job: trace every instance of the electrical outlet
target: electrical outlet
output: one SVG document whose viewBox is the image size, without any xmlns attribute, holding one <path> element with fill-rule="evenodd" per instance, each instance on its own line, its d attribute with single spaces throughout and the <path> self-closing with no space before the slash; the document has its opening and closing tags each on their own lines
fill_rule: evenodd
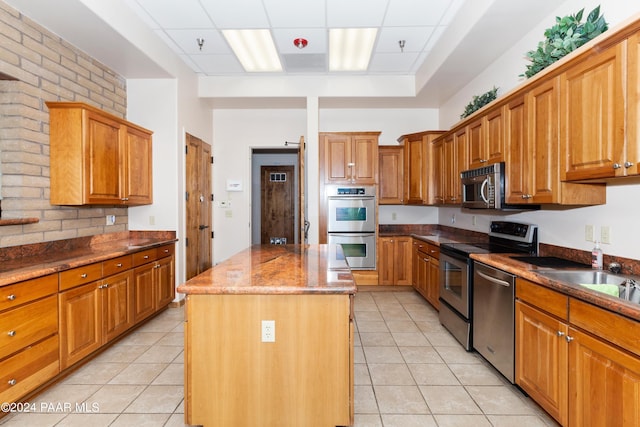
<svg viewBox="0 0 640 427">
<path fill-rule="evenodd" d="M 601 243 L 608 244 L 612 243 L 611 242 L 610 226 L 601 226 L 601 230 L 600 228 L 601 234 L 600 239 Z"/>
<path fill-rule="evenodd" d="M 475 226 L 477 225 L 477 219 L 475 215 L 473 215 L 472 218 L 472 225 Z"/>
<path fill-rule="evenodd" d="M 149 225 L 155 225 L 155 216 L 151 215 L 150 217 L 149 215 Z"/>
<path fill-rule="evenodd" d="M 593 242 L 594 238 L 594 229 L 593 225 L 585 225 L 585 241 L 592 242 Z"/>
<path fill-rule="evenodd" d="M 455 214 L 452 214 L 451 217 L 451 224 L 455 224 L 456 220 L 456 218 Z"/>
<path fill-rule="evenodd" d="M 111 226 L 115 224 L 116 219 L 115 215 L 106 215 L 106 224 L 107 226 Z"/>
<path fill-rule="evenodd" d="M 262 320 L 262 342 L 275 342 L 275 320 Z"/>
<path fill-rule="evenodd" d="M 393 221 L 397 220 L 397 214 L 396 212 L 392 212 L 391 216 L 392 220 L 395 220 Z"/>
<path fill-rule="evenodd" d="M 233 213 L 232 210 L 226 210 L 225 213 L 225 217 L 227 218 L 231 218 L 233 217 Z"/>
</svg>

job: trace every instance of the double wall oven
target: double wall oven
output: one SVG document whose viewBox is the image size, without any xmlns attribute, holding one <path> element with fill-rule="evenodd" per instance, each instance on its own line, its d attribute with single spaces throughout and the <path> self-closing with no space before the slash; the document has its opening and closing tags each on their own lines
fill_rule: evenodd
<svg viewBox="0 0 640 427">
<path fill-rule="evenodd" d="M 327 239 L 331 259 L 337 260 L 344 256 L 351 269 L 367 270 L 376 268 L 376 193 L 375 186 L 346 186 L 333 185 L 325 187 L 327 198 Z M 342 253 L 336 249 L 338 244 L 342 247 Z"/>
<path fill-rule="evenodd" d="M 536 255 L 537 251 L 537 226 L 533 225 L 503 221 L 493 221 L 490 226 L 489 241 L 462 243 L 444 243 L 440 245 L 440 307 L 439 318 L 442 325 L 449 330 L 456 339 L 468 350 L 474 349 L 473 336 L 473 329 L 474 309 L 473 305 L 474 291 L 473 279 L 474 275 L 474 262 L 469 256 L 474 253 L 523 253 Z M 497 306 L 490 309 L 498 310 Z"/>
</svg>

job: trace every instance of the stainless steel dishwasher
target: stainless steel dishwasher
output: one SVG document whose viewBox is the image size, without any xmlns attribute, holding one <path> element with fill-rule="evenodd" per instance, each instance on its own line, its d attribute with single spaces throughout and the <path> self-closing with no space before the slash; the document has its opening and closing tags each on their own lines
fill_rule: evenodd
<svg viewBox="0 0 640 427">
<path fill-rule="evenodd" d="M 514 383 L 515 372 L 514 365 L 515 339 L 514 328 L 515 276 L 501 270 L 479 263 L 475 261 L 473 284 L 473 343 L 476 350 L 512 383 Z"/>
</svg>

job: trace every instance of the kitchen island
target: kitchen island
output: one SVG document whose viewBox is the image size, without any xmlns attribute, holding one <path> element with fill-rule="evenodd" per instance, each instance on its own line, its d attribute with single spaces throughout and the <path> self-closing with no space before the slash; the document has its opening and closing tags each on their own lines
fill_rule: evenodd
<svg viewBox="0 0 640 427">
<path fill-rule="evenodd" d="M 307 426 L 330 427 L 351 425 L 353 421 L 353 324 L 352 307 L 356 286 L 348 266 L 330 264 L 328 245 L 256 245 L 239 253 L 179 286 L 178 292 L 186 294 L 185 353 L 185 422 L 191 425 L 249 427 L 276 426 Z"/>
</svg>

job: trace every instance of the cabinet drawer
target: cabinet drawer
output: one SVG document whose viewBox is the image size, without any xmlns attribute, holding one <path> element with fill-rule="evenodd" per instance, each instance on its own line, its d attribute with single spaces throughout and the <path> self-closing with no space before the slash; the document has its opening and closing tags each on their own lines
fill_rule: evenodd
<svg viewBox="0 0 640 427">
<path fill-rule="evenodd" d="M 123 272 L 132 268 L 132 255 L 126 255 L 120 257 L 109 260 L 103 262 L 103 276 L 106 277 Z"/>
<path fill-rule="evenodd" d="M 58 274 L 52 274 L 47 276 L 21 282 L 0 288 L 0 311 L 6 310 L 58 292 Z"/>
<path fill-rule="evenodd" d="M 23 348 L 57 332 L 58 330 L 58 312 L 57 295 L 53 295 L 44 299 L 7 311 L 0 316 L 0 358 L 13 354 Z"/>
<path fill-rule="evenodd" d="M 102 278 L 102 263 L 96 263 L 60 272 L 60 280 L 59 284 L 60 290 L 70 289 L 76 286 L 98 280 Z"/>
<path fill-rule="evenodd" d="M 154 249 L 149 249 L 144 251 L 138 252 L 133 254 L 133 263 L 134 267 L 135 267 L 157 260 L 157 248 L 152 248 Z"/>
<path fill-rule="evenodd" d="M 427 244 L 427 247 L 425 252 L 431 257 L 439 259 L 440 251 L 440 247 L 432 244 Z"/>
<path fill-rule="evenodd" d="M 568 320 L 568 297 L 560 293 L 531 282 L 525 279 L 517 278 L 516 283 L 516 298 L 530 304 L 563 320 Z"/>
<path fill-rule="evenodd" d="M 157 249 L 157 259 L 158 259 L 169 256 L 174 255 L 175 250 L 175 246 L 176 245 L 173 244 L 169 245 L 165 245 L 158 248 Z"/>
<path fill-rule="evenodd" d="M 571 298 L 570 301 L 570 323 L 601 338 L 617 345 L 628 351 L 640 356 L 640 322 L 633 320 L 592 305 L 588 303 Z"/>
<path fill-rule="evenodd" d="M 9 358 L 0 362 L 0 402 L 17 402 L 20 398 L 24 396 L 59 373 L 58 346 L 58 336 L 56 335 L 27 348 L 23 351 Z"/>
</svg>

